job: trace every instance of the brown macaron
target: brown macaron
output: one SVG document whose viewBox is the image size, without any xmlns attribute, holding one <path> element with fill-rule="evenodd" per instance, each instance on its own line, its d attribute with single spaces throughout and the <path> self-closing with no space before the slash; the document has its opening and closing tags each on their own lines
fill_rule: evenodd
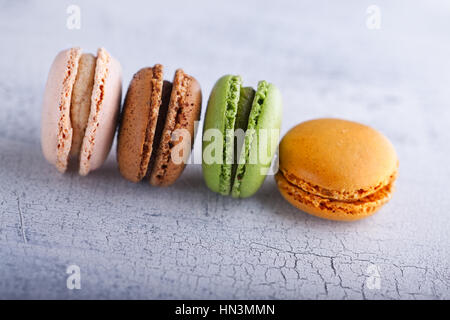
<svg viewBox="0 0 450 320">
<path fill-rule="evenodd" d="M 143 68 L 134 75 L 127 92 L 121 117 L 118 139 L 117 157 L 120 171 L 123 176 L 130 181 L 137 182 L 148 176 L 151 185 L 168 186 L 175 182 L 184 169 L 194 141 L 194 132 L 195 122 L 199 120 L 202 101 L 201 89 L 197 80 L 180 69 L 176 71 L 173 83 L 163 80 L 163 65 L 156 64 L 153 68 Z"/>
</svg>

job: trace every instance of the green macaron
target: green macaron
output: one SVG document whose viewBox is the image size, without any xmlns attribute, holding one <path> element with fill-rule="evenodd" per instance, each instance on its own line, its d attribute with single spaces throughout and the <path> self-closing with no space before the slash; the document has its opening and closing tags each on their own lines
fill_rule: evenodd
<svg viewBox="0 0 450 320">
<path fill-rule="evenodd" d="M 243 87 L 241 76 L 225 75 L 217 81 L 212 91 L 208 102 L 203 129 L 203 148 L 202 166 L 204 179 L 207 185 L 212 191 L 225 195 L 231 195 L 236 198 L 244 198 L 253 195 L 260 187 L 264 181 L 277 148 L 281 121 L 282 102 L 281 95 L 276 86 L 265 81 L 260 81 L 256 91 L 250 87 Z"/>
</svg>

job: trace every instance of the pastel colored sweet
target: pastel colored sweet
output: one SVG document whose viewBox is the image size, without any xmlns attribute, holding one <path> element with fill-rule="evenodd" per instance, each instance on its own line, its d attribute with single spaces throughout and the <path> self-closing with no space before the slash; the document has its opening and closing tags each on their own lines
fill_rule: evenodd
<svg viewBox="0 0 450 320">
<path fill-rule="evenodd" d="M 243 87 L 241 76 L 226 75 L 218 80 L 213 89 L 208 102 L 203 130 L 203 154 L 202 169 L 205 182 L 212 191 L 225 195 L 231 195 L 236 198 L 246 198 L 256 193 L 264 181 L 271 164 L 273 156 L 277 147 L 281 122 L 282 106 L 281 94 L 276 86 L 265 81 L 260 81 L 256 91 L 250 87 Z M 239 129 L 246 134 L 240 141 L 232 136 Z M 219 135 L 215 138 L 211 138 L 210 135 L 215 133 Z M 261 158 L 262 153 L 266 155 L 265 159 Z M 216 154 L 220 154 L 218 158 L 214 159 Z"/>
<path fill-rule="evenodd" d="M 105 160 L 110 150 L 116 128 L 121 98 L 121 66 L 104 48 L 99 48 L 96 57 L 90 54 L 83 54 L 81 48 L 72 48 L 60 52 L 56 57 L 50 69 L 44 95 L 41 129 L 41 138 L 42 150 L 45 158 L 61 172 L 65 172 L 70 158 L 79 162 L 79 174 L 85 175 L 101 166 Z"/>
<path fill-rule="evenodd" d="M 117 158 L 121 174 L 127 179 L 133 182 L 137 182 L 148 176 L 150 183 L 156 186 L 167 186 L 173 184 L 184 170 L 188 158 L 194 141 L 194 129 L 195 123 L 200 117 L 202 98 L 200 85 L 195 78 L 178 69 L 175 74 L 173 83 L 163 80 L 163 65 L 157 64 L 152 68 L 143 68 L 135 74 L 129 86 L 123 108 L 118 138 Z M 178 158 L 173 158 L 174 153 Z"/>
<path fill-rule="evenodd" d="M 337 119 L 318 119 L 301 123 L 290 130 L 282 139 L 279 149 L 279 170 L 275 177 L 279 189 L 284 198 L 299 209 L 316 216 L 333 220 L 357 220 L 371 215 L 391 199 L 394 189 L 394 184 L 398 171 L 398 159 L 394 148 L 390 141 L 379 132 L 367 126 L 354 122 Z"/>
</svg>

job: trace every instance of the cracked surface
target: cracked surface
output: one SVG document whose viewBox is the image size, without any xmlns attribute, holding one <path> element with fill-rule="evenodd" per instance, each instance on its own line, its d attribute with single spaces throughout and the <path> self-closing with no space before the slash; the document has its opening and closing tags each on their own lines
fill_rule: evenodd
<svg viewBox="0 0 450 320">
<path fill-rule="evenodd" d="M 145 4 L 126 4 L 133 15 L 124 15 L 120 5 L 108 5 L 108 14 L 94 22 L 88 33 L 96 44 L 99 34 L 110 39 L 109 49 L 125 67 L 123 84 L 128 84 L 140 61 L 148 61 L 147 52 L 170 61 L 180 61 L 179 50 L 173 50 L 169 42 L 188 50 L 192 71 L 208 95 L 219 70 L 237 70 L 257 80 L 262 69 L 281 88 L 285 104 L 282 135 L 301 119 L 333 115 L 370 123 L 391 138 L 401 160 L 401 169 L 394 198 L 374 216 L 354 223 L 339 223 L 317 219 L 299 211 L 284 200 L 278 192 L 273 178 L 269 177 L 256 195 L 243 201 L 216 195 L 204 185 L 199 165 L 188 165 L 178 181 L 169 188 L 153 188 L 147 183 L 133 184 L 120 177 L 113 151 L 103 167 L 82 178 L 74 169 L 61 176 L 41 155 L 38 133 L 43 86 L 52 58 L 65 45 L 57 40 L 74 41 L 79 37 L 78 31 L 68 31 L 63 24 L 56 28 L 54 19 L 66 11 L 59 6 L 17 2 L 0 5 L 0 31 L 5 50 L 0 61 L 0 96 L 2 103 L 0 117 L 0 298 L 161 298 L 418 299 L 450 299 L 450 225 L 448 183 L 450 168 L 448 164 L 450 77 L 447 52 L 450 48 L 446 32 L 450 27 L 445 8 L 414 4 L 405 16 L 402 9 L 381 1 L 380 7 L 398 17 L 376 35 L 363 26 L 365 8 L 359 1 L 349 2 L 348 7 L 328 2 L 326 6 L 288 3 L 261 10 L 256 15 L 228 22 L 235 6 L 204 1 L 201 17 L 190 4 L 152 3 L 152 10 L 171 13 L 170 28 L 161 28 L 167 17 L 157 15 L 149 22 Z M 68 290 L 66 268 L 73 263 L 81 268 L 81 290 Z M 367 283 L 372 265 L 377 265 L 381 288 L 371 290 Z M 104 3 L 81 2 L 80 6 L 104 15 Z M 142 25 L 157 28 L 150 41 L 142 42 Z M 269 47 L 259 35 L 266 31 L 275 35 Z M 230 45 L 238 42 L 242 51 L 238 63 Z M 245 2 L 241 11 L 250 13 L 257 2 Z M 139 50 L 132 52 L 122 42 L 139 43 Z M 198 137 L 192 154 L 197 158 L 202 143 Z M 191 37 L 202 31 L 202 35 L 194 49 Z M 428 21 L 427 29 L 417 25 L 418 16 Z M 254 55 L 254 47 L 265 48 L 265 55 Z M 184 16 L 198 17 L 187 26 Z M 15 50 L 18 40 L 28 50 Z M 172 30 L 185 30 L 184 36 L 174 35 Z M 429 45 L 434 48 L 433 59 L 429 59 Z M 215 17 L 215 25 L 208 24 L 210 15 Z M 227 39 L 225 44 L 217 40 L 218 35 Z M 38 39 L 40 50 L 32 50 Z M 110 21 L 123 21 L 120 26 Z M 258 28 L 245 28 L 250 23 Z M 248 30 L 243 42 L 242 32 Z"/>
</svg>

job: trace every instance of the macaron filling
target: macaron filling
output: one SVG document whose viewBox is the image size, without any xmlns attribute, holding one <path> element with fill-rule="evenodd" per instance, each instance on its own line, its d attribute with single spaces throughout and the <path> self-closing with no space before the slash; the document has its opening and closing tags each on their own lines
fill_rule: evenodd
<svg viewBox="0 0 450 320">
<path fill-rule="evenodd" d="M 288 181 L 282 171 L 279 171 L 275 176 L 278 186 L 283 193 L 285 193 L 298 204 L 303 205 L 307 208 L 312 207 L 322 211 L 326 211 L 330 213 L 357 215 L 374 213 L 379 208 L 390 200 L 394 191 L 394 183 L 393 181 L 377 191 L 360 199 L 346 201 L 327 198 L 322 197 L 304 190 L 300 187 Z"/>
<path fill-rule="evenodd" d="M 226 94 L 226 105 L 224 121 L 225 121 L 223 143 L 222 162 L 220 176 L 219 192 L 223 195 L 227 195 L 230 193 L 232 172 L 233 157 L 234 143 L 233 144 L 236 118 L 240 96 L 240 92 L 242 81 L 240 76 L 232 76 L 229 81 L 229 82 Z"/>
<path fill-rule="evenodd" d="M 70 109 L 70 117 L 73 130 L 72 141 L 70 152 L 70 156 L 75 157 L 79 155 L 85 133 L 91 108 L 91 99 L 94 82 L 96 63 L 96 57 L 91 54 L 82 54 L 79 60 L 78 68 L 75 81 L 73 86 Z"/>
<path fill-rule="evenodd" d="M 236 117 L 235 126 L 234 149 L 233 164 L 232 169 L 232 177 L 236 177 L 237 166 L 238 168 L 239 155 L 241 154 L 244 143 L 245 135 L 248 125 L 248 121 L 252 107 L 253 102 L 255 95 L 255 90 L 251 87 L 245 87 L 240 89 L 240 97 Z"/>
<path fill-rule="evenodd" d="M 383 189 L 387 186 L 393 183 L 396 179 L 397 175 L 397 170 L 377 185 L 371 187 L 361 188 L 357 190 L 331 190 L 311 183 L 294 175 L 283 168 L 280 168 L 280 170 L 287 181 L 292 184 L 300 188 L 304 191 L 317 196 L 330 199 L 344 201 L 348 202 L 351 201 L 362 199 L 379 191 Z"/>
<path fill-rule="evenodd" d="M 241 150 L 238 163 L 234 164 L 237 166 L 236 172 L 233 183 L 232 192 L 232 197 L 239 197 L 240 193 L 240 185 L 241 181 L 245 175 L 246 165 L 249 161 L 250 153 L 251 148 L 257 132 L 256 133 L 259 118 L 264 105 L 268 90 L 268 83 L 265 81 L 261 81 L 258 83 L 258 87 L 254 97 L 248 121 L 246 132 L 244 140 L 244 146 L 243 150 Z"/>
<path fill-rule="evenodd" d="M 157 123 L 153 140 L 152 152 L 148 166 L 147 175 L 149 175 L 151 170 L 154 166 L 157 152 L 155 151 L 159 148 L 161 138 L 162 138 L 164 126 L 168 111 L 171 92 L 173 87 L 172 83 L 168 81 L 164 81 L 163 84 L 162 95 L 161 100 L 161 104 L 158 115 Z"/>
</svg>

